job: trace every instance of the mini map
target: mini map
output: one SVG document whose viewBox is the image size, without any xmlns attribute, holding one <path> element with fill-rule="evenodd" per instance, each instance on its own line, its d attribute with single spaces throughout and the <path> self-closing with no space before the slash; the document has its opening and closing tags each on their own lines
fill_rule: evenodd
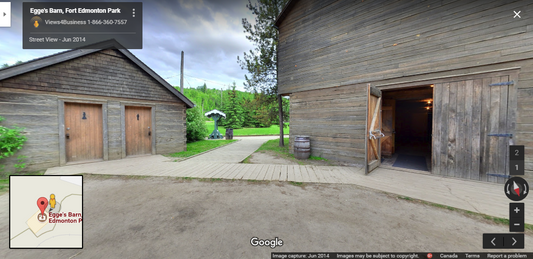
<svg viewBox="0 0 533 259">
<path fill-rule="evenodd" d="M 10 178 L 10 248 L 82 248 L 82 223 L 82 186 L 83 180 L 82 176 L 12 176 Z"/>
</svg>

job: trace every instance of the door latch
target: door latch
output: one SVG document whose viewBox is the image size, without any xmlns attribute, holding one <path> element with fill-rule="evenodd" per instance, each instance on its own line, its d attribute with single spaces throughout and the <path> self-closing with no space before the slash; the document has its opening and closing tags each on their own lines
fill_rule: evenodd
<svg viewBox="0 0 533 259">
<path fill-rule="evenodd" d="M 70 137 L 69 133 L 66 134 L 66 139 L 69 139 Z"/>
</svg>

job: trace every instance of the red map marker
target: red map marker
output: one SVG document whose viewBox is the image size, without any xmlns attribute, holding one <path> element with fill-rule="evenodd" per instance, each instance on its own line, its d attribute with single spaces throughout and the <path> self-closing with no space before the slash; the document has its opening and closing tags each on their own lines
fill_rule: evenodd
<svg viewBox="0 0 533 259">
<path fill-rule="evenodd" d="M 37 202 L 37 204 L 40 210 L 41 210 L 41 214 L 44 215 L 44 211 L 45 209 L 48 205 L 48 200 L 44 197 L 40 197 Z"/>
</svg>

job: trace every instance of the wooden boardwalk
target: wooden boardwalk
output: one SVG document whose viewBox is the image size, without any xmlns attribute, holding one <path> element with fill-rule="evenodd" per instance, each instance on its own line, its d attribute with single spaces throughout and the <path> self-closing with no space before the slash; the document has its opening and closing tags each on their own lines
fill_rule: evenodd
<svg viewBox="0 0 533 259">
<path fill-rule="evenodd" d="M 369 175 L 364 175 L 362 168 L 337 166 L 283 165 L 257 164 L 245 164 L 233 162 L 239 157 L 231 158 L 229 149 L 242 150 L 240 146 L 253 141 L 249 139 L 212 151 L 224 154 L 226 160 L 210 162 L 207 155 L 202 155 L 198 157 L 180 162 L 173 162 L 167 157 L 158 155 L 130 158 L 118 160 L 58 167 L 48 169 L 45 175 L 66 175 L 86 173 L 95 174 L 179 177 L 242 180 L 273 181 L 284 181 L 308 183 L 337 184 L 354 184 L 363 187 L 452 207 L 502 218 L 508 218 L 510 200 L 505 195 L 503 191 L 503 184 L 467 180 L 456 178 L 448 178 L 427 174 L 420 174 L 387 168 L 378 168 Z M 526 210 L 525 222 L 533 225 L 533 210 Z M 242 159 L 248 156 L 250 149 L 242 152 L 237 152 Z M 533 207 L 532 200 L 527 198 L 522 201 L 529 207 Z M 254 145 L 260 145 L 262 141 L 256 141 Z"/>
</svg>

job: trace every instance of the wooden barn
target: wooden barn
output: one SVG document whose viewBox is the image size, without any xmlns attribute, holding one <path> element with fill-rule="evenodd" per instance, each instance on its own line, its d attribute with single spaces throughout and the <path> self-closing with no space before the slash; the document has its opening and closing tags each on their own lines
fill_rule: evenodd
<svg viewBox="0 0 533 259">
<path fill-rule="evenodd" d="M 77 163 L 121 159 L 129 156 L 159 154 L 182 151 L 186 150 L 186 109 L 193 107 L 193 103 L 127 50 L 119 48 L 115 41 L 111 40 L 88 46 L 95 49 L 76 49 L 44 57 L 0 70 L 0 115 L 6 119 L 1 124 L 8 127 L 14 125 L 25 128 L 24 134 L 28 137 L 24 147 L 12 157 L 2 160 L 6 171 L 12 171 L 17 155 L 26 156 L 26 170 L 31 171 Z"/>
<path fill-rule="evenodd" d="M 290 0 L 274 23 L 279 31 L 278 60 L 278 80 L 279 94 L 290 97 L 290 135 L 310 135 L 312 155 L 365 165 L 368 172 L 377 167 L 396 164 L 400 160 L 410 162 L 411 158 L 421 160 L 424 168 L 432 174 L 484 181 L 503 182 L 509 173 L 509 143 L 525 146 L 525 179 L 533 179 L 533 26 L 531 22 L 533 3 L 527 0 L 506 1 L 496 0 L 461 1 L 456 0 L 398 1 L 374 0 Z"/>
</svg>

